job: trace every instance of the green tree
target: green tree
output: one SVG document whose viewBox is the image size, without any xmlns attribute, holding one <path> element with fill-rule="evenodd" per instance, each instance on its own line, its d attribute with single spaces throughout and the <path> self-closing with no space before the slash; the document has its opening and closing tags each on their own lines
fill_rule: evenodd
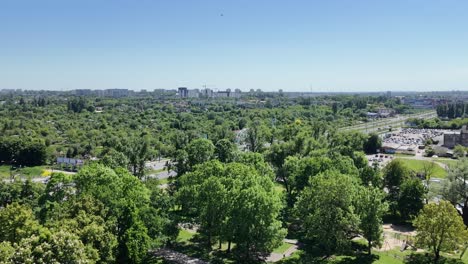
<svg viewBox="0 0 468 264">
<path fill-rule="evenodd" d="M 21 240 L 15 248 L 16 252 L 11 259 L 12 263 L 69 263 L 71 264 L 96 263 L 97 259 L 97 252 L 91 248 L 85 246 L 77 236 L 69 232 L 63 231 L 57 231 L 49 237 L 39 236 L 32 236 Z"/>
<path fill-rule="evenodd" d="M 423 199 L 426 192 L 421 180 L 417 178 L 414 178 L 405 180 L 402 184 L 401 183 L 398 201 L 398 210 L 403 220 L 408 220 L 416 216 L 423 207 L 424 203 Z"/>
<path fill-rule="evenodd" d="M 147 138 L 133 138 L 125 147 L 125 151 L 128 158 L 129 164 L 133 175 L 137 176 L 140 180 L 144 177 L 145 173 L 145 164 L 149 157 L 149 144 Z"/>
<path fill-rule="evenodd" d="M 227 139 L 222 139 L 216 142 L 216 155 L 218 159 L 222 162 L 229 162 L 233 161 L 236 149 L 237 149 L 236 145 L 229 140 Z"/>
<path fill-rule="evenodd" d="M 448 171 L 447 180 L 444 185 L 443 192 L 443 197 L 447 200 L 451 202 L 455 207 L 459 206 L 461 209 L 461 215 L 466 226 L 468 226 L 468 159 L 462 159 L 453 166 L 450 166 Z"/>
<path fill-rule="evenodd" d="M 297 210 L 300 218 L 303 222 L 303 227 L 306 233 L 306 238 L 312 240 L 322 251 L 325 256 L 331 256 L 334 252 L 339 252 L 349 247 L 352 236 L 358 234 L 359 230 L 359 217 L 356 211 L 356 199 L 359 185 L 356 180 L 347 175 L 341 174 L 335 171 L 330 171 L 311 178 L 309 187 L 305 188 L 300 197 L 296 205 Z"/>
<path fill-rule="evenodd" d="M 359 175 L 364 186 L 368 186 L 369 184 L 375 187 L 382 187 L 382 185 L 383 181 L 381 172 L 378 166 L 379 165 L 372 167 L 371 166 L 367 166 L 361 169 Z"/>
<path fill-rule="evenodd" d="M 398 208 L 398 203 L 400 192 L 400 186 L 405 180 L 410 178 L 410 171 L 401 160 L 397 159 L 390 161 L 386 166 L 383 171 L 384 177 L 384 187 L 386 187 L 388 191 L 387 199 L 389 203 L 390 208 L 393 214 L 396 215 Z"/>
<path fill-rule="evenodd" d="M 113 168 L 119 168 L 117 167 L 127 168 L 129 165 L 129 161 L 125 154 L 114 149 L 110 149 L 101 159 L 101 163 L 108 167 Z"/>
<path fill-rule="evenodd" d="M 468 239 L 468 234 L 461 217 L 458 214 L 456 209 L 447 201 L 440 201 L 439 205 L 434 203 L 425 205 L 418 216 L 414 221 L 414 225 L 417 229 L 416 241 L 417 245 L 430 249 L 434 255 L 434 264 L 439 260 L 441 251 L 454 250 L 460 248 Z"/>
<path fill-rule="evenodd" d="M 280 194 L 274 189 L 273 179 L 268 175 L 260 174 L 254 166 L 237 163 L 222 164 L 218 161 L 212 161 L 196 166 L 194 171 L 180 177 L 180 187 L 176 195 L 182 213 L 193 217 L 200 226 L 199 232 L 207 240 L 207 245 L 211 245 L 216 239 L 218 242 L 227 241 L 229 251 L 231 243 L 235 243 L 237 256 L 244 259 L 249 259 L 259 256 L 263 256 L 278 246 L 285 234 L 278 219 L 279 213 L 282 207 Z"/>
<path fill-rule="evenodd" d="M 465 147 L 464 147 L 460 145 L 456 145 L 453 150 L 453 156 L 457 158 L 461 158 L 465 157 L 466 152 Z"/>
<path fill-rule="evenodd" d="M 268 135 L 268 128 L 264 126 L 260 120 L 259 119 L 255 119 L 254 121 L 250 123 L 247 129 L 246 138 L 245 140 L 247 145 L 248 149 L 253 152 L 259 152 L 263 149 L 264 145 L 267 141 Z"/>
<path fill-rule="evenodd" d="M 215 148 L 213 144 L 210 140 L 206 139 L 195 139 L 187 146 L 188 164 L 192 167 L 198 164 L 200 164 L 210 160 L 214 157 Z"/>
<path fill-rule="evenodd" d="M 310 178 L 321 173 L 331 170 L 336 170 L 343 174 L 358 175 L 358 171 L 351 158 L 338 155 L 334 160 L 327 157 L 319 156 L 321 157 L 311 157 L 299 158 L 292 156 L 285 159 L 284 170 L 289 187 L 288 192 L 289 190 L 290 206 L 294 202 L 303 189 L 309 185 Z"/>
<path fill-rule="evenodd" d="M 40 226 L 35 218 L 31 209 L 27 206 L 21 205 L 15 202 L 0 210 L 0 221 L 1 225 L 0 232 L 0 241 L 7 241 L 13 243 L 18 243 L 21 239 L 26 238 L 30 236 L 39 232 Z"/>
<path fill-rule="evenodd" d="M 372 247 L 381 247 L 383 240 L 383 229 L 382 225 L 383 223 L 382 218 L 388 207 L 386 203 L 383 201 L 385 196 L 383 192 L 379 189 L 371 186 L 367 187 L 361 187 L 361 190 L 359 194 L 358 207 L 358 212 L 360 219 L 359 229 L 362 235 L 368 242 L 368 253 L 370 256 Z"/>
<path fill-rule="evenodd" d="M 15 249 L 11 244 L 10 242 L 4 241 L 2 242 L 0 242 L 0 264 L 6 264 L 11 263 L 11 260 L 13 256 L 15 253 Z"/>
<path fill-rule="evenodd" d="M 149 191 L 140 180 L 129 174 L 127 170 L 121 169 L 112 170 L 100 164 L 95 164 L 83 168 L 74 176 L 78 195 L 88 195 L 104 204 L 108 209 L 108 214 L 105 218 L 113 217 L 116 221 L 116 228 L 115 228 L 118 244 L 117 260 L 121 263 L 138 263 L 146 253 L 151 242 L 147 234 L 147 229 L 143 222 L 140 212 L 144 211 L 150 205 L 149 195 Z"/>
<path fill-rule="evenodd" d="M 369 154 L 373 154 L 377 152 L 377 150 L 381 148 L 382 144 L 382 141 L 379 135 L 374 133 L 373 133 L 371 134 L 370 134 L 364 144 L 364 151 Z"/>
</svg>

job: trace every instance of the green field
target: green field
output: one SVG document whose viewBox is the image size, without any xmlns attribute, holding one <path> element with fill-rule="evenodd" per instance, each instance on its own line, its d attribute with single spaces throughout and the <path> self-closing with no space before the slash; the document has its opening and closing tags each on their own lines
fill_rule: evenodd
<svg viewBox="0 0 468 264">
<path fill-rule="evenodd" d="M 33 167 L 26 167 L 15 169 L 13 172 L 14 175 L 17 175 L 30 178 L 31 177 L 38 177 L 42 176 L 43 171 L 46 169 L 46 166 L 35 166 Z M 11 166 L 9 165 L 1 165 L 0 168 L 0 179 L 5 179 L 10 177 L 10 170 Z"/>
<path fill-rule="evenodd" d="M 196 234 L 191 232 L 190 232 L 184 229 L 181 229 L 177 237 L 177 242 L 189 242 L 189 240 Z"/>
<path fill-rule="evenodd" d="M 400 157 L 399 159 L 411 170 L 415 172 L 415 173 L 422 172 L 423 170 L 424 165 L 431 163 L 429 162 L 431 161 L 423 160 L 407 159 Z M 446 178 L 447 174 L 446 170 L 440 166 L 436 164 L 436 165 L 432 174 L 432 177 L 439 178 Z"/>
<path fill-rule="evenodd" d="M 452 159 L 440 158 L 434 158 L 433 160 L 444 164 L 450 166 L 456 165 L 455 164 L 459 161 L 457 160 Z"/>
</svg>

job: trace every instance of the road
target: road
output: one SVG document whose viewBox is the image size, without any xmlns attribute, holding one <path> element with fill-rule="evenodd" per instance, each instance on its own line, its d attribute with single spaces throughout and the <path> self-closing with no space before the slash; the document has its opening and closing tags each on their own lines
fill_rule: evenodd
<svg viewBox="0 0 468 264">
<path fill-rule="evenodd" d="M 408 119 L 413 118 L 420 118 L 425 119 L 437 117 L 436 111 L 428 111 L 426 112 L 408 115 L 401 115 L 391 118 L 381 119 L 374 121 L 356 125 L 352 126 L 344 127 L 343 130 L 356 130 L 367 133 L 378 132 L 382 132 L 388 130 L 388 127 L 397 128 L 403 126 Z"/>
</svg>

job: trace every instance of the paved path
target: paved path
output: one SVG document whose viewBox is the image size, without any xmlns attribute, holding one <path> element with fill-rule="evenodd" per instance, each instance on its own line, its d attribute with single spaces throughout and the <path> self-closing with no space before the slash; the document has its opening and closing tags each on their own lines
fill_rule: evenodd
<svg viewBox="0 0 468 264">
<path fill-rule="evenodd" d="M 165 168 L 167 162 L 170 162 L 170 159 L 164 158 L 163 159 L 156 161 L 150 161 L 146 162 L 146 167 L 153 168 L 151 169 L 157 170 Z"/>
<path fill-rule="evenodd" d="M 171 170 L 172 171 L 167 172 L 167 171 L 158 172 L 158 173 L 149 174 L 148 177 L 151 178 L 162 179 L 166 179 L 170 177 L 174 177 L 178 174 L 176 172 Z"/>
<path fill-rule="evenodd" d="M 284 239 L 283 242 L 291 244 L 291 246 L 283 253 L 271 253 L 266 259 L 267 262 L 277 262 L 286 257 L 288 257 L 298 250 L 299 245 L 297 240 L 289 239 Z"/>
<path fill-rule="evenodd" d="M 208 262 L 203 261 L 199 259 L 193 258 L 190 257 L 182 253 L 169 249 L 158 249 L 152 252 L 156 256 L 161 257 L 170 262 L 178 264 L 208 264 Z"/>
</svg>

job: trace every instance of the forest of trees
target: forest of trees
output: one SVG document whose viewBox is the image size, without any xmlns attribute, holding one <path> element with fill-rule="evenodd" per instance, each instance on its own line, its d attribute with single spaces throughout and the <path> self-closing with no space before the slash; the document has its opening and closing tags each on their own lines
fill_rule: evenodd
<svg viewBox="0 0 468 264">
<path fill-rule="evenodd" d="M 55 97 L 5 97 L 0 109 L 0 160 L 3 166 L 28 166 L 45 165 L 53 167 L 56 157 L 82 158 L 88 162 L 74 174 L 63 172 L 53 173 L 45 184 L 20 177 L 0 181 L 0 263 L 167 263 L 153 255 L 155 249 L 168 248 L 205 259 L 214 263 L 260 263 L 287 238 L 300 240 L 302 253 L 283 263 L 312 263 L 327 261 L 333 263 L 334 256 L 356 252 L 356 238 L 364 242 L 363 253 L 357 253 L 357 264 L 365 254 L 367 263 L 376 256 L 373 249 L 383 245 L 383 222 L 417 227 L 415 246 L 427 250 L 430 261 L 462 261 L 453 256 L 462 256 L 467 247 L 468 235 L 468 160 L 462 159 L 449 168 L 446 183 L 439 191 L 440 203 L 429 202 L 428 186 L 399 159 L 394 159 L 384 168 L 369 164 L 366 154 L 376 154 L 382 142 L 378 135 L 339 129 L 366 120 L 366 112 L 384 106 L 406 111 L 398 100 L 381 96 L 367 97 L 347 96 L 289 99 L 279 96 L 248 107 L 234 100 L 164 101 L 151 98 L 133 98 L 111 99 L 87 97 Z M 146 163 L 163 157 L 169 159 L 168 167 L 178 174 L 162 188 L 162 181 L 148 176 Z M 189 245 L 181 244 L 177 238 L 186 225 L 197 231 Z M 411 254 L 406 263 L 424 263 L 424 254 Z"/>
</svg>

